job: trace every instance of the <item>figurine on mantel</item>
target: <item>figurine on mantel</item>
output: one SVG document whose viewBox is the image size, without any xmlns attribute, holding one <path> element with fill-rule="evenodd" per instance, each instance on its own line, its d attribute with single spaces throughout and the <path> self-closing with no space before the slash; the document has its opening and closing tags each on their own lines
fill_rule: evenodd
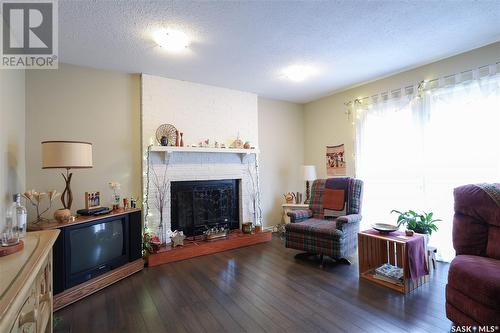
<svg viewBox="0 0 500 333">
<path fill-rule="evenodd" d="M 244 145 L 243 141 L 240 139 L 239 134 L 238 132 L 238 135 L 236 139 L 237 140 L 234 140 L 231 146 L 231 148 L 242 149 Z"/>
<path fill-rule="evenodd" d="M 200 142 L 199 141 L 198 147 L 203 148 L 209 148 L 210 146 L 210 141 L 211 140 L 208 139 L 204 140 Z"/>
<path fill-rule="evenodd" d="M 186 237 L 183 233 L 183 231 L 176 231 L 178 230 L 174 231 L 170 237 L 172 242 L 172 247 L 174 248 L 178 246 L 183 246 L 184 244 L 184 240 Z"/>
<path fill-rule="evenodd" d="M 175 146 L 178 147 L 180 146 L 180 131 L 178 130 L 176 130 L 176 141 Z"/>
</svg>

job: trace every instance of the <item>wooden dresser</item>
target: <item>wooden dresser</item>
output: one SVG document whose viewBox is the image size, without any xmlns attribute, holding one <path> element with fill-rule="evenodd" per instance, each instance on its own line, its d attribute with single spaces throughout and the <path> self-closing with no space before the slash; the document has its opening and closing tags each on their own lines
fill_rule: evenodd
<svg viewBox="0 0 500 333">
<path fill-rule="evenodd" d="M 0 333 L 27 332 L 52 332 L 52 317 L 53 307 L 52 284 L 52 247 L 60 231 L 56 230 L 28 232 L 24 240 L 24 249 L 19 252 L 0 258 Z"/>
</svg>

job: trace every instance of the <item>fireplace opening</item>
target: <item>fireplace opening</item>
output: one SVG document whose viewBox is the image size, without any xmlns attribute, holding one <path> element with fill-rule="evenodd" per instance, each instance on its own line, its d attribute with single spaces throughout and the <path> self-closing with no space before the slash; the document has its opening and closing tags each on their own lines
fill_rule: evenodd
<svg viewBox="0 0 500 333">
<path fill-rule="evenodd" d="M 171 182 L 171 231 L 182 230 L 186 236 L 194 236 L 201 235 L 206 228 L 226 225 L 231 229 L 239 229 L 239 182 L 235 179 L 227 180 L 187 181 L 177 181 Z"/>
</svg>

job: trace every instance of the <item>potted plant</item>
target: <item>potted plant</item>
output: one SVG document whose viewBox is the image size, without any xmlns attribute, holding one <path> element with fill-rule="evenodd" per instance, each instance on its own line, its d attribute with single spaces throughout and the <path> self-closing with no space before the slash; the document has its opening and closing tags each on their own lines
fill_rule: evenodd
<svg viewBox="0 0 500 333">
<path fill-rule="evenodd" d="M 433 219 L 433 212 L 428 213 L 424 212 L 422 213 L 418 213 L 412 210 L 410 210 L 403 212 L 396 210 L 392 210 L 391 213 L 395 213 L 399 214 L 397 221 L 398 227 L 405 225 L 407 229 L 412 230 L 417 233 L 425 234 L 430 236 L 433 231 L 437 231 L 439 229 L 435 222 L 443 221 L 439 219 Z"/>
</svg>

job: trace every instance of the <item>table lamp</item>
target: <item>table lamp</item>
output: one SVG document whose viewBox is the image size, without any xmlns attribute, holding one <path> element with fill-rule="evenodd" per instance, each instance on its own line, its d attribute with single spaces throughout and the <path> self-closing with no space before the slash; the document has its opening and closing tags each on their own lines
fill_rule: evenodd
<svg viewBox="0 0 500 333">
<path fill-rule="evenodd" d="M 304 179 L 306 182 L 306 197 L 304 203 L 305 204 L 309 204 L 310 202 L 310 181 L 313 181 L 317 179 L 315 166 L 313 165 L 304 165 L 303 167 L 304 175 Z"/>
<path fill-rule="evenodd" d="M 62 175 L 66 183 L 65 188 L 61 196 L 61 200 L 64 208 L 70 210 L 72 205 L 73 197 L 70 185 L 71 181 L 72 175 L 69 171 L 70 169 L 85 168 L 92 168 L 92 144 L 87 142 L 69 141 L 44 141 L 42 144 L 42 169 L 48 169 L 53 168 L 66 169 L 66 174 L 62 173 Z"/>
</svg>

